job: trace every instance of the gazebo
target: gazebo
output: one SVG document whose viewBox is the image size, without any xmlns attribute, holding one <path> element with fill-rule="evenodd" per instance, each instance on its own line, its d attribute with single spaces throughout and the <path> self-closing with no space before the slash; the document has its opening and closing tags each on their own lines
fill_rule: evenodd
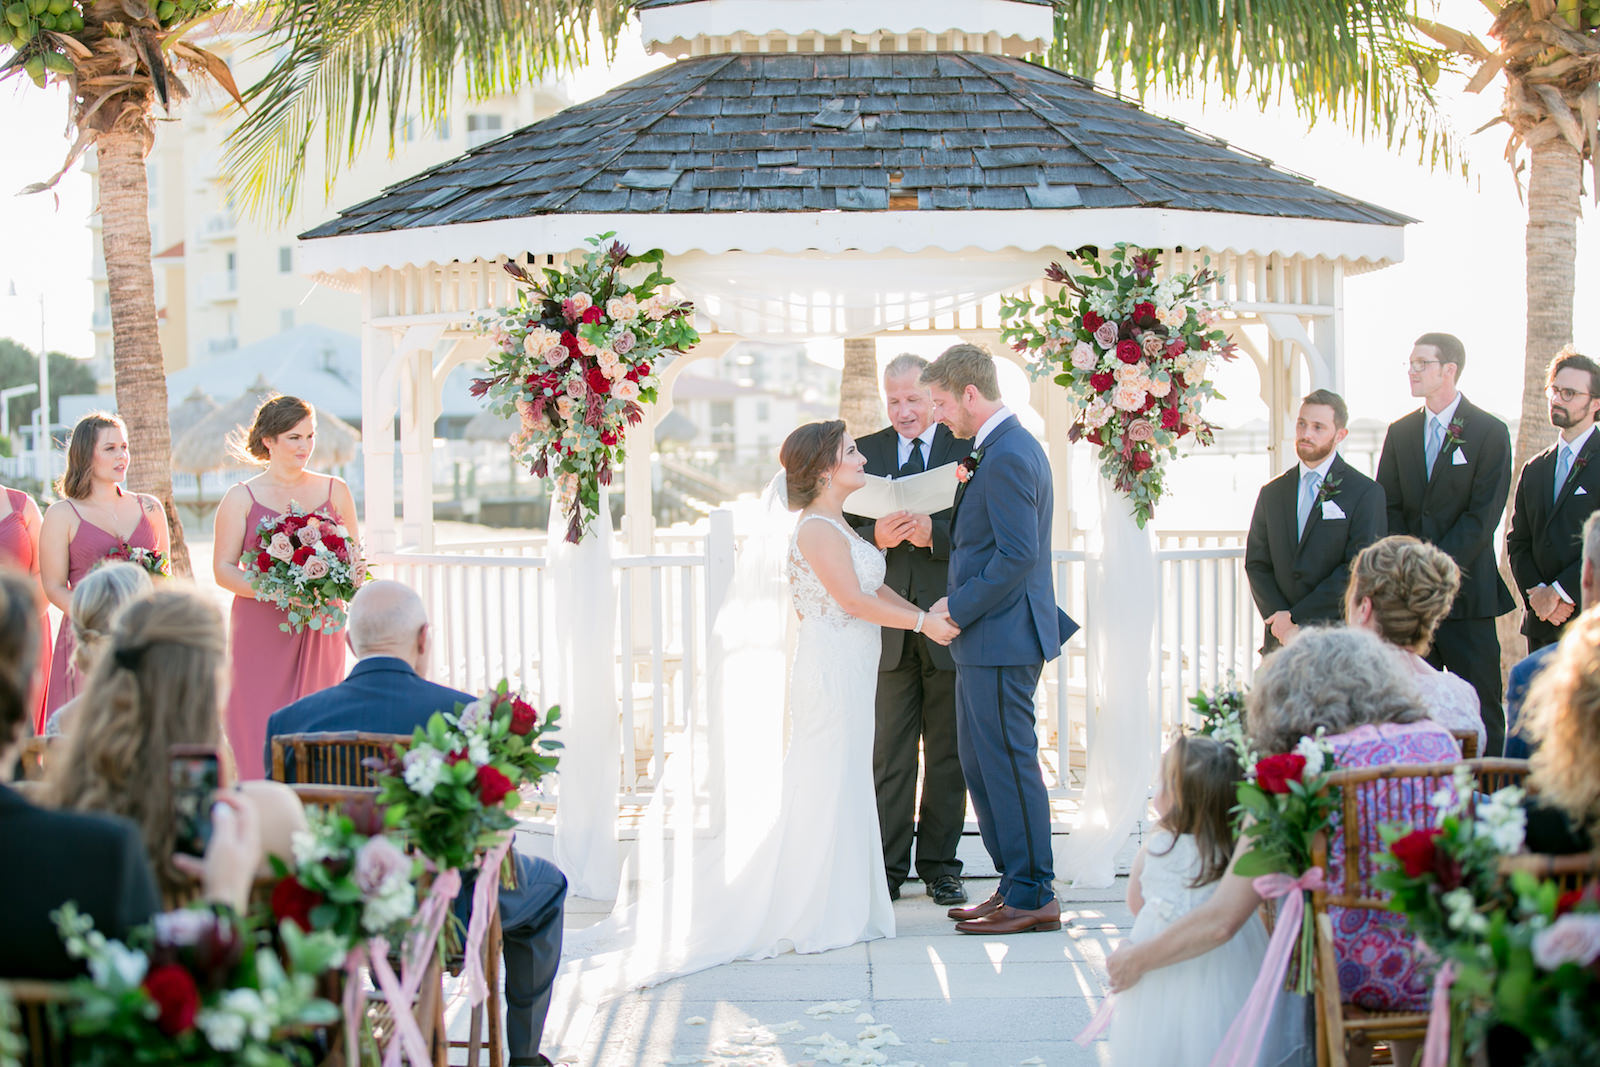
<svg viewBox="0 0 1600 1067">
<path fill-rule="evenodd" d="M 609 231 L 635 250 L 664 249 L 667 272 L 700 312 L 703 344 L 665 371 L 665 389 L 634 438 L 648 443 L 671 408 L 670 383 L 689 361 L 719 354 L 739 340 L 956 334 L 1011 356 L 999 342 L 998 294 L 1044 285 L 1043 267 L 1069 251 L 1123 241 L 1166 250 L 1166 266 L 1188 271 L 1207 259 L 1226 279 L 1211 296 L 1226 303 L 1233 335 L 1258 368 L 1274 461 L 1288 462 L 1295 400 L 1306 388 L 1341 386 L 1344 279 L 1400 261 L 1407 217 L 1341 194 L 1078 79 L 1027 61 L 1051 40 L 1053 9 L 1048 0 L 644 0 L 638 6 L 646 46 L 675 62 L 408 179 L 301 236 L 300 265 L 322 283 L 360 293 L 363 305 L 362 376 L 367 538 L 439 603 L 478 580 L 450 578 L 451 557 L 434 551 L 431 494 L 432 428 L 449 371 L 483 357 L 488 344 L 471 327 L 477 313 L 513 302 L 513 284 L 502 263 L 554 264 Z M 646 677 L 653 738 L 696 702 L 715 666 L 698 663 L 732 555 L 731 527 L 713 517 L 711 537 L 676 545 L 653 529 L 650 464 L 627 463 L 623 534 L 631 556 L 618 560 L 623 632 L 637 637 L 622 647 L 623 759 L 656 761 L 663 746 L 635 747 L 629 681 Z M 1058 479 L 1055 547 L 1064 604 L 1081 603 L 1083 553 L 1073 551 L 1066 400 L 1044 382 L 1032 391 Z M 481 581 L 504 589 L 468 611 L 446 655 L 487 650 L 499 663 L 531 665 L 538 656 L 512 646 L 530 638 L 489 630 L 516 596 L 541 596 L 542 585 L 512 588 L 501 558 Z M 1251 640 L 1248 598 L 1236 581 L 1223 656 L 1247 664 Z M 1061 783 L 1067 779 L 1067 685 L 1055 681 Z M 394 523 L 395 440 L 400 448 L 401 522 Z M 1168 700 L 1181 708 L 1182 677 Z"/>
</svg>

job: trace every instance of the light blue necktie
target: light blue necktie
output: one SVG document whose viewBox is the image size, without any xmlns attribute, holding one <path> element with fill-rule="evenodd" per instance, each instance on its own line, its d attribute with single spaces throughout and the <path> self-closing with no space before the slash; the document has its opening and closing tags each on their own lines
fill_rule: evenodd
<svg viewBox="0 0 1600 1067">
<path fill-rule="evenodd" d="M 1443 425 L 1439 419 L 1430 417 L 1428 421 L 1427 437 L 1425 447 L 1426 469 L 1430 478 L 1442 446 L 1444 434 Z"/>
<path fill-rule="evenodd" d="M 1558 446 L 1558 453 L 1554 484 L 1554 500 L 1559 501 L 1572 464 L 1572 450 L 1564 443 Z"/>
<path fill-rule="evenodd" d="M 1314 470 L 1309 470 L 1302 476 L 1297 509 L 1297 526 L 1299 535 L 1302 539 L 1313 508 L 1322 478 L 1321 474 Z"/>
</svg>

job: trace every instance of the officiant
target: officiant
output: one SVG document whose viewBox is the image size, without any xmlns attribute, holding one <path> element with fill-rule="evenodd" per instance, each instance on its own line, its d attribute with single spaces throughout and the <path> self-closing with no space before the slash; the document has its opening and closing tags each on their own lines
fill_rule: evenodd
<svg viewBox="0 0 1600 1067">
<path fill-rule="evenodd" d="M 955 666 L 948 649 L 920 634 L 884 627 L 876 696 L 874 779 L 890 898 L 899 899 L 900 885 L 909 876 L 915 839 L 915 870 L 934 902 L 947 907 L 967 903 L 956 852 L 965 820 L 966 794 L 956 741 Z M 927 361 L 913 354 L 899 354 L 885 367 L 883 383 L 890 426 L 856 441 L 870 475 L 898 479 L 957 462 L 968 453 L 970 442 L 955 438 L 946 427 L 933 422 L 930 392 L 919 380 Z M 919 607 L 928 608 L 947 593 L 951 510 L 946 508 L 931 515 L 897 511 L 875 520 L 847 514 L 846 518 L 863 538 L 886 551 L 886 584 Z M 921 807 L 916 802 L 919 744 L 923 763 Z"/>
</svg>

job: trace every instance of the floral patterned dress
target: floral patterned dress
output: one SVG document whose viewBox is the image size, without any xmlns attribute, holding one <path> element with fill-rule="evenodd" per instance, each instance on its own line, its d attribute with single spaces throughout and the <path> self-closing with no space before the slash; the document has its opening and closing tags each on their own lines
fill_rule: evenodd
<svg viewBox="0 0 1600 1067">
<path fill-rule="evenodd" d="M 1371 1011 L 1425 1011 L 1429 1005 L 1433 968 L 1419 953 L 1413 937 L 1406 932 L 1404 916 L 1371 910 L 1330 907 L 1342 999 Z M 1408 724 L 1365 725 L 1346 733 L 1327 737 L 1341 769 L 1397 764 L 1424 764 L 1459 761 L 1461 752 L 1449 730 L 1430 719 Z M 1378 792 L 1379 804 L 1359 833 L 1363 852 L 1369 857 L 1384 850 L 1377 828 L 1385 822 L 1400 821 L 1404 815 L 1398 806 L 1390 815 L 1383 810 L 1384 793 Z M 1340 809 L 1333 809 L 1328 872 L 1330 882 L 1337 884 L 1343 877 L 1347 861 Z"/>
</svg>

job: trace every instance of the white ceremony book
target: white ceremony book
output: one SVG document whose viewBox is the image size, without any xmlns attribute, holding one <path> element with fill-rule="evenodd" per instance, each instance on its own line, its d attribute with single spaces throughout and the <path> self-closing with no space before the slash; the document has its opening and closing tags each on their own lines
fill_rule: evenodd
<svg viewBox="0 0 1600 1067">
<path fill-rule="evenodd" d="M 957 464 L 950 463 L 913 475 L 897 479 L 866 475 L 866 484 L 845 499 L 844 511 L 874 520 L 899 511 L 921 514 L 932 514 L 951 508 L 959 484 L 956 477 Z"/>
</svg>

